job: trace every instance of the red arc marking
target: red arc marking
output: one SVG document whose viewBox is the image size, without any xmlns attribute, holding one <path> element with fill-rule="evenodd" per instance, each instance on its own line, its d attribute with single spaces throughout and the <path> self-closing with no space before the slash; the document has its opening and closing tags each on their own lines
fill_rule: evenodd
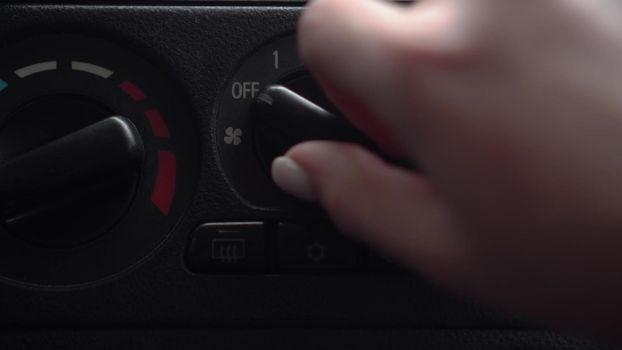
<svg viewBox="0 0 622 350">
<path fill-rule="evenodd" d="M 164 150 L 158 150 L 158 159 L 156 179 L 154 188 L 151 196 L 151 200 L 166 217 L 169 214 L 175 192 L 176 180 L 176 156 L 173 152 Z"/>
<path fill-rule="evenodd" d="M 145 115 L 149 122 L 153 132 L 154 136 L 162 138 L 170 138 L 170 133 L 168 127 L 163 118 L 159 110 L 154 108 L 149 110 L 145 111 Z"/>
<path fill-rule="evenodd" d="M 124 80 L 119 86 L 121 89 L 135 101 L 139 102 L 145 100 L 146 96 L 141 89 L 138 88 L 138 87 L 128 80 Z"/>
</svg>

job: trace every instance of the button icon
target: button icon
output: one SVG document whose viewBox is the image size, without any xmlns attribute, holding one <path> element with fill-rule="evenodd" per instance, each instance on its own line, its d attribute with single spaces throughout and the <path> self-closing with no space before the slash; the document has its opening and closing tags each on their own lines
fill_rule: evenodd
<svg viewBox="0 0 622 350">
<path fill-rule="evenodd" d="M 315 242 L 307 246 L 307 258 L 313 262 L 317 264 L 323 261 L 327 258 L 327 247 L 323 245 L 318 242 Z"/>
<path fill-rule="evenodd" d="M 280 271 L 303 271 L 308 272 L 313 271 L 346 270 L 355 269 L 357 262 L 357 250 L 354 244 L 345 238 L 327 222 L 279 222 L 277 228 L 277 266 Z"/>
<path fill-rule="evenodd" d="M 242 140 L 243 133 L 242 130 L 238 128 L 228 127 L 227 129 L 226 127 L 224 141 L 227 144 L 237 146 L 241 144 Z"/>
<path fill-rule="evenodd" d="M 211 254 L 213 259 L 221 263 L 230 264 L 234 264 L 246 258 L 246 243 L 245 239 L 212 239 L 212 245 Z"/>
<path fill-rule="evenodd" d="M 186 261 L 189 269 L 194 272 L 205 273 L 257 273 L 264 272 L 266 267 L 265 244 L 265 228 L 262 222 L 218 222 L 216 223 L 208 223 L 198 226 L 194 233 L 186 253 Z"/>
</svg>

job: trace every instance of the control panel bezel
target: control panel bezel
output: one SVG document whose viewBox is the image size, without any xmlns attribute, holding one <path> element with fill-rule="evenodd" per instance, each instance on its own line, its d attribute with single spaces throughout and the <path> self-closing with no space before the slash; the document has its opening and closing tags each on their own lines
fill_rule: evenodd
<svg viewBox="0 0 622 350">
<path fill-rule="evenodd" d="M 309 219 L 308 215 L 250 206 L 239 198 L 228 185 L 225 175 L 217 165 L 217 156 L 213 151 L 214 107 L 239 63 L 261 44 L 294 30 L 301 7 L 274 3 L 264 7 L 243 2 L 234 5 L 195 3 L 192 7 L 172 3 L 146 6 L 108 5 L 0 4 L 0 47 L 30 35 L 49 32 L 76 32 L 104 37 L 133 49 L 176 80 L 188 96 L 200 137 L 201 163 L 196 195 L 177 227 L 160 247 L 125 273 L 103 283 L 66 287 L 17 286 L 0 282 L 0 326 L 24 325 L 45 327 L 50 325 L 72 327 L 145 326 L 298 326 L 469 327 L 511 327 L 520 324 L 515 319 L 447 293 L 412 275 L 374 274 L 206 274 L 190 271 L 185 264 L 185 251 L 195 229 L 205 223 L 242 222 L 274 222 Z"/>
</svg>

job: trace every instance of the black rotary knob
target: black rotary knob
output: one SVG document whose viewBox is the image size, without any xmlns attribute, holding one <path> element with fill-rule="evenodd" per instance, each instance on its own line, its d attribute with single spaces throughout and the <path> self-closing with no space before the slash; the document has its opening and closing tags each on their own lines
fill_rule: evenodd
<svg viewBox="0 0 622 350">
<path fill-rule="evenodd" d="M 139 180 L 144 156 L 144 149 L 140 134 L 129 119 L 117 116 L 95 101 L 76 95 L 60 94 L 39 98 L 24 105 L 7 118 L 0 141 L 0 218 L 9 232 L 32 243 L 49 247 L 72 247 L 92 240 L 111 228 L 123 214 L 132 200 Z"/>
<path fill-rule="evenodd" d="M 291 147 L 297 143 L 308 140 L 334 140 L 352 142 L 374 149 L 374 143 L 364 135 L 344 118 L 323 93 L 321 89 L 308 74 L 300 74 L 294 78 L 286 79 L 283 83 L 270 85 L 257 95 L 253 102 L 251 114 L 255 125 L 255 138 L 257 155 L 264 168 L 268 169 L 273 159 L 287 151 Z"/>
<path fill-rule="evenodd" d="M 342 117 L 330 110 L 333 108 L 321 105 L 304 96 L 306 92 L 314 92 L 313 90 L 300 92 L 295 91 L 285 85 L 270 85 L 256 98 L 254 115 L 260 122 L 268 125 L 272 128 L 277 129 L 286 134 L 292 139 L 297 140 L 315 139 L 338 140 L 346 140 L 356 142 L 362 142 L 366 141 L 365 137 Z"/>
<path fill-rule="evenodd" d="M 35 35 L 0 48 L 0 280 L 48 286 L 68 286 L 107 280 L 146 260 L 177 230 L 184 230 L 182 220 L 195 194 L 200 162 L 194 112 L 179 82 L 166 74 L 148 58 L 137 55 L 122 44 L 110 42 L 98 37 L 60 33 Z"/>
</svg>

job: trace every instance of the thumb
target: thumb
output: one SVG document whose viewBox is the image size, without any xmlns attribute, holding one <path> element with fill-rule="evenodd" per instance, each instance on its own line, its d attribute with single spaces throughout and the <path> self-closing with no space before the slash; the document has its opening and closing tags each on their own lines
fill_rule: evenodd
<svg viewBox="0 0 622 350">
<path fill-rule="evenodd" d="M 451 215 L 445 205 L 437 195 L 426 179 L 414 173 L 388 164 L 362 147 L 346 143 L 319 141 L 311 141 L 294 146 L 286 155 L 275 160 L 272 169 L 274 181 L 284 190 L 307 200 L 317 200 L 322 204 L 337 227 L 352 238 L 364 241 L 409 266 L 444 284 L 454 284 L 467 275 L 463 270 L 469 265 L 465 263 L 466 247 L 453 227 Z"/>
</svg>

